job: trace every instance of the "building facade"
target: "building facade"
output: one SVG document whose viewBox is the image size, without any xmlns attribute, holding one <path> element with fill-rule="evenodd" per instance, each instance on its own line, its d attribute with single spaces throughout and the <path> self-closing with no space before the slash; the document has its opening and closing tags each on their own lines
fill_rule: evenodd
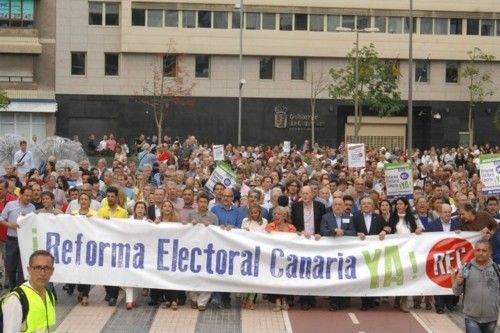
<svg viewBox="0 0 500 333">
<path fill-rule="evenodd" d="M 54 135 L 56 128 L 55 115 L 57 108 L 55 97 L 55 62 L 56 44 L 55 40 L 56 28 L 56 0 L 0 0 L 0 89 L 6 91 L 11 103 L 6 109 L 0 111 L 0 135 L 11 133 L 19 134 L 29 140 L 36 138 L 42 141 L 45 137 Z"/>
<path fill-rule="evenodd" d="M 316 78 L 346 64 L 346 55 L 353 47 L 355 32 L 339 31 L 339 27 L 377 30 L 377 32 L 359 34 L 359 48 L 373 43 L 381 58 L 393 61 L 400 72 L 399 83 L 404 106 L 408 97 L 408 75 L 414 80 L 413 140 L 415 147 L 427 147 L 431 145 L 457 145 L 462 142 L 467 128 L 468 92 L 467 83 L 459 74 L 468 57 L 467 52 L 477 47 L 500 60 L 500 3 L 493 1 L 442 0 L 438 2 L 427 0 L 415 2 L 414 15 L 414 71 L 408 74 L 408 2 L 397 0 L 329 0 L 276 0 L 271 3 L 261 0 L 244 1 L 243 41 L 242 144 L 271 143 L 287 140 L 299 143 L 311 136 L 311 93 Z M 236 142 L 238 114 L 240 23 L 239 2 L 224 0 L 189 1 L 179 2 L 170 0 L 118 1 L 57 0 L 56 84 L 57 114 L 57 133 L 66 136 L 77 134 L 83 139 L 93 132 L 98 137 L 108 133 L 131 138 L 142 133 L 152 136 L 156 131 L 152 109 L 139 101 L 151 91 L 155 73 L 162 73 L 172 82 L 171 68 L 182 68 L 194 85 L 187 105 L 173 105 L 167 116 L 164 133 L 173 136 L 196 135 L 201 141 Z M 351 139 L 353 107 L 349 101 L 332 100 L 324 90 L 316 99 L 315 136 L 319 143 L 334 144 Z M 403 107 L 399 116 L 391 119 L 377 117 L 373 110 L 366 109 L 359 137 L 370 145 L 404 146 L 405 142 L 406 111 Z M 494 114 L 500 106 L 500 89 L 475 107 L 474 120 L 477 143 L 500 143 L 498 132 L 493 125 Z M 500 64 L 496 61 L 479 65 L 490 74 L 494 82 L 500 82 Z"/>
</svg>

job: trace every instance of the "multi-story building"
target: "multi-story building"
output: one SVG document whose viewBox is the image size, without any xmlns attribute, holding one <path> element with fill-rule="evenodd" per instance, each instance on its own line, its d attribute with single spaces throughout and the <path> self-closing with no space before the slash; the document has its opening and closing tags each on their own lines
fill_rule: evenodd
<svg viewBox="0 0 500 333">
<path fill-rule="evenodd" d="M 339 27 L 354 29 L 377 28 L 378 32 L 359 34 L 359 48 L 373 42 L 381 58 L 395 61 L 401 74 L 399 81 L 403 107 L 398 118 L 363 117 L 360 137 L 371 145 L 404 146 L 406 132 L 406 101 L 408 94 L 408 76 L 413 79 L 413 142 L 416 147 L 435 145 L 457 145 L 467 128 L 468 93 L 467 84 L 460 76 L 460 70 L 468 59 L 468 51 L 478 47 L 500 59 L 500 3 L 496 1 L 443 0 L 438 2 L 428 0 L 414 1 L 413 74 L 408 72 L 409 38 L 409 0 L 277 0 L 273 1 L 245 0 L 243 30 L 242 143 L 272 143 L 287 139 L 300 143 L 311 135 L 310 97 L 314 79 L 331 68 L 346 65 L 346 55 L 353 47 L 356 33 L 343 31 Z M 151 109 L 137 100 L 153 79 L 153 67 L 164 65 L 163 71 L 167 76 L 172 63 L 184 69 L 195 84 L 190 98 L 193 103 L 188 106 L 174 106 L 168 115 L 164 132 L 170 136 L 193 134 L 203 141 L 236 142 L 238 117 L 240 21 L 239 0 L 189 0 L 180 2 L 172 0 L 118 1 L 57 0 L 56 90 L 59 107 L 57 114 L 57 132 L 64 136 L 114 133 L 119 136 L 134 136 L 140 133 L 152 134 L 156 131 Z M 350 101 L 332 100 L 324 90 L 318 97 L 314 132 L 319 143 L 337 144 L 352 135 L 353 106 Z M 477 142 L 500 143 L 499 135 L 493 124 L 494 115 L 500 104 L 500 89 L 476 106 L 474 120 Z M 481 68 L 491 74 L 494 82 L 500 82 L 500 66 L 498 62 L 481 64 Z M 374 116 L 374 111 L 365 110 L 365 114 Z"/>
<path fill-rule="evenodd" d="M 56 29 L 56 0 L 0 0 L 0 89 L 6 91 L 11 103 L 6 109 L 0 111 L 0 135 L 11 133 L 19 134 L 29 140 L 36 136 L 38 141 L 55 134 L 55 113 L 57 109 L 55 98 L 55 56 L 56 46 L 55 37 Z"/>
</svg>

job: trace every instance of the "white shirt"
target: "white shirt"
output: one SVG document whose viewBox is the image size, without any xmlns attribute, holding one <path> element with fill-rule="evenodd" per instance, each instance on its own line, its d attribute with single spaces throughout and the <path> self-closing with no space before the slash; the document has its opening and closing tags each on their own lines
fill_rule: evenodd
<svg viewBox="0 0 500 333">
<path fill-rule="evenodd" d="M 247 217 L 248 218 L 244 218 L 242 222 L 242 229 L 247 229 L 247 228 L 251 231 L 263 231 L 265 228 L 268 222 L 267 219 L 263 218 L 262 219 L 262 224 L 260 224 L 256 221 L 252 220 L 251 219 Z"/>
<path fill-rule="evenodd" d="M 21 304 L 17 296 L 9 296 L 5 301 L 2 308 L 3 312 L 3 332 L 13 333 L 16 332 L 21 332 L 25 330 L 25 324 L 22 323 L 22 309 Z M 35 289 L 30 285 L 29 280 L 23 284 L 30 286 L 30 288 Z M 50 301 L 51 300 L 45 300 Z"/>
<path fill-rule="evenodd" d="M 33 156 L 31 152 L 31 151 L 26 150 L 26 152 L 22 152 L 21 149 L 14 154 L 13 165 L 17 166 L 18 174 L 19 176 L 23 176 L 30 171 L 33 167 Z M 21 165 L 17 164 L 20 163 Z"/>
<path fill-rule="evenodd" d="M 451 220 L 446 223 L 441 220 L 442 228 L 443 228 L 443 232 L 450 232 L 451 230 Z"/>
<path fill-rule="evenodd" d="M 311 204 L 309 208 L 304 204 L 303 212 L 304 218 L 304 231 L 310 233 L 310 234 L 314 234 L 315 230 L 314 219 L 314 204 Z"/>
<path fill-rule="evenodd" d="M 370 231 L 372 219 L 372 215 L 371 213 L 365 214 L 367 213 L 363 213 L 365 224 L 368 234 Z"/>
</svg>

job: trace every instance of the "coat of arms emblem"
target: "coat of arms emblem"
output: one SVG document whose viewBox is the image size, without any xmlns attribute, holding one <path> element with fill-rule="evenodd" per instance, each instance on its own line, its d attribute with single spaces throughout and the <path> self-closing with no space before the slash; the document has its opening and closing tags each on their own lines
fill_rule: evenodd
<svg viewBox="0 0 500 333">
<path fill-rule="evenodd" d="M 282 105 L 279 105 L 274 108 L 274 126 L 277 128 L 287 128 L 287 110 L 286 106 Z"/>
</svg>

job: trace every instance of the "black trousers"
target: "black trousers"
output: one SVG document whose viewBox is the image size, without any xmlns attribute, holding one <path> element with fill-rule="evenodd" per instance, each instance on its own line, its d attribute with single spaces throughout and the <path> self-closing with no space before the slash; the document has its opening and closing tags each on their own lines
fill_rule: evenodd
<svg viewBox="0 0 500 333">
<path fill-rule="evenodd" d="M 78 292 L 82 294 L 82 297 L 88 297 L 89 295 L 90 289 L 90 285 L 78 284 L 77 287 Z"/>
<path fill-rule="evenodd" d="M 24 277 L 22 267 L 20 252 L 17 237 L 7 236 L 6 246 L 5 267 L 9 283 L 9 287 L 12 289 L 20 285 L 25 281 Z"/>
<path fill-rule="evenodd" d="M 119 294 L 119 289 L 121 288 L 114 286 L 104 286 L 105 288 L 106 293 L 110 298 L 114 298 L 117 299 Z"/>
<path fill-rule="evenodd" d="M 313 296 L 300 296 L 299 299 L 299 304 L 304 305 L 310 305 L 308 306 L 314 307 L 315 305 L 315 297 Z"/>
<path fill-rule="evenodd" d="M 361 307 L 366 308 L 373 308 L 374 306 L 374 297 L 361 297 Z"/>
</svg>

